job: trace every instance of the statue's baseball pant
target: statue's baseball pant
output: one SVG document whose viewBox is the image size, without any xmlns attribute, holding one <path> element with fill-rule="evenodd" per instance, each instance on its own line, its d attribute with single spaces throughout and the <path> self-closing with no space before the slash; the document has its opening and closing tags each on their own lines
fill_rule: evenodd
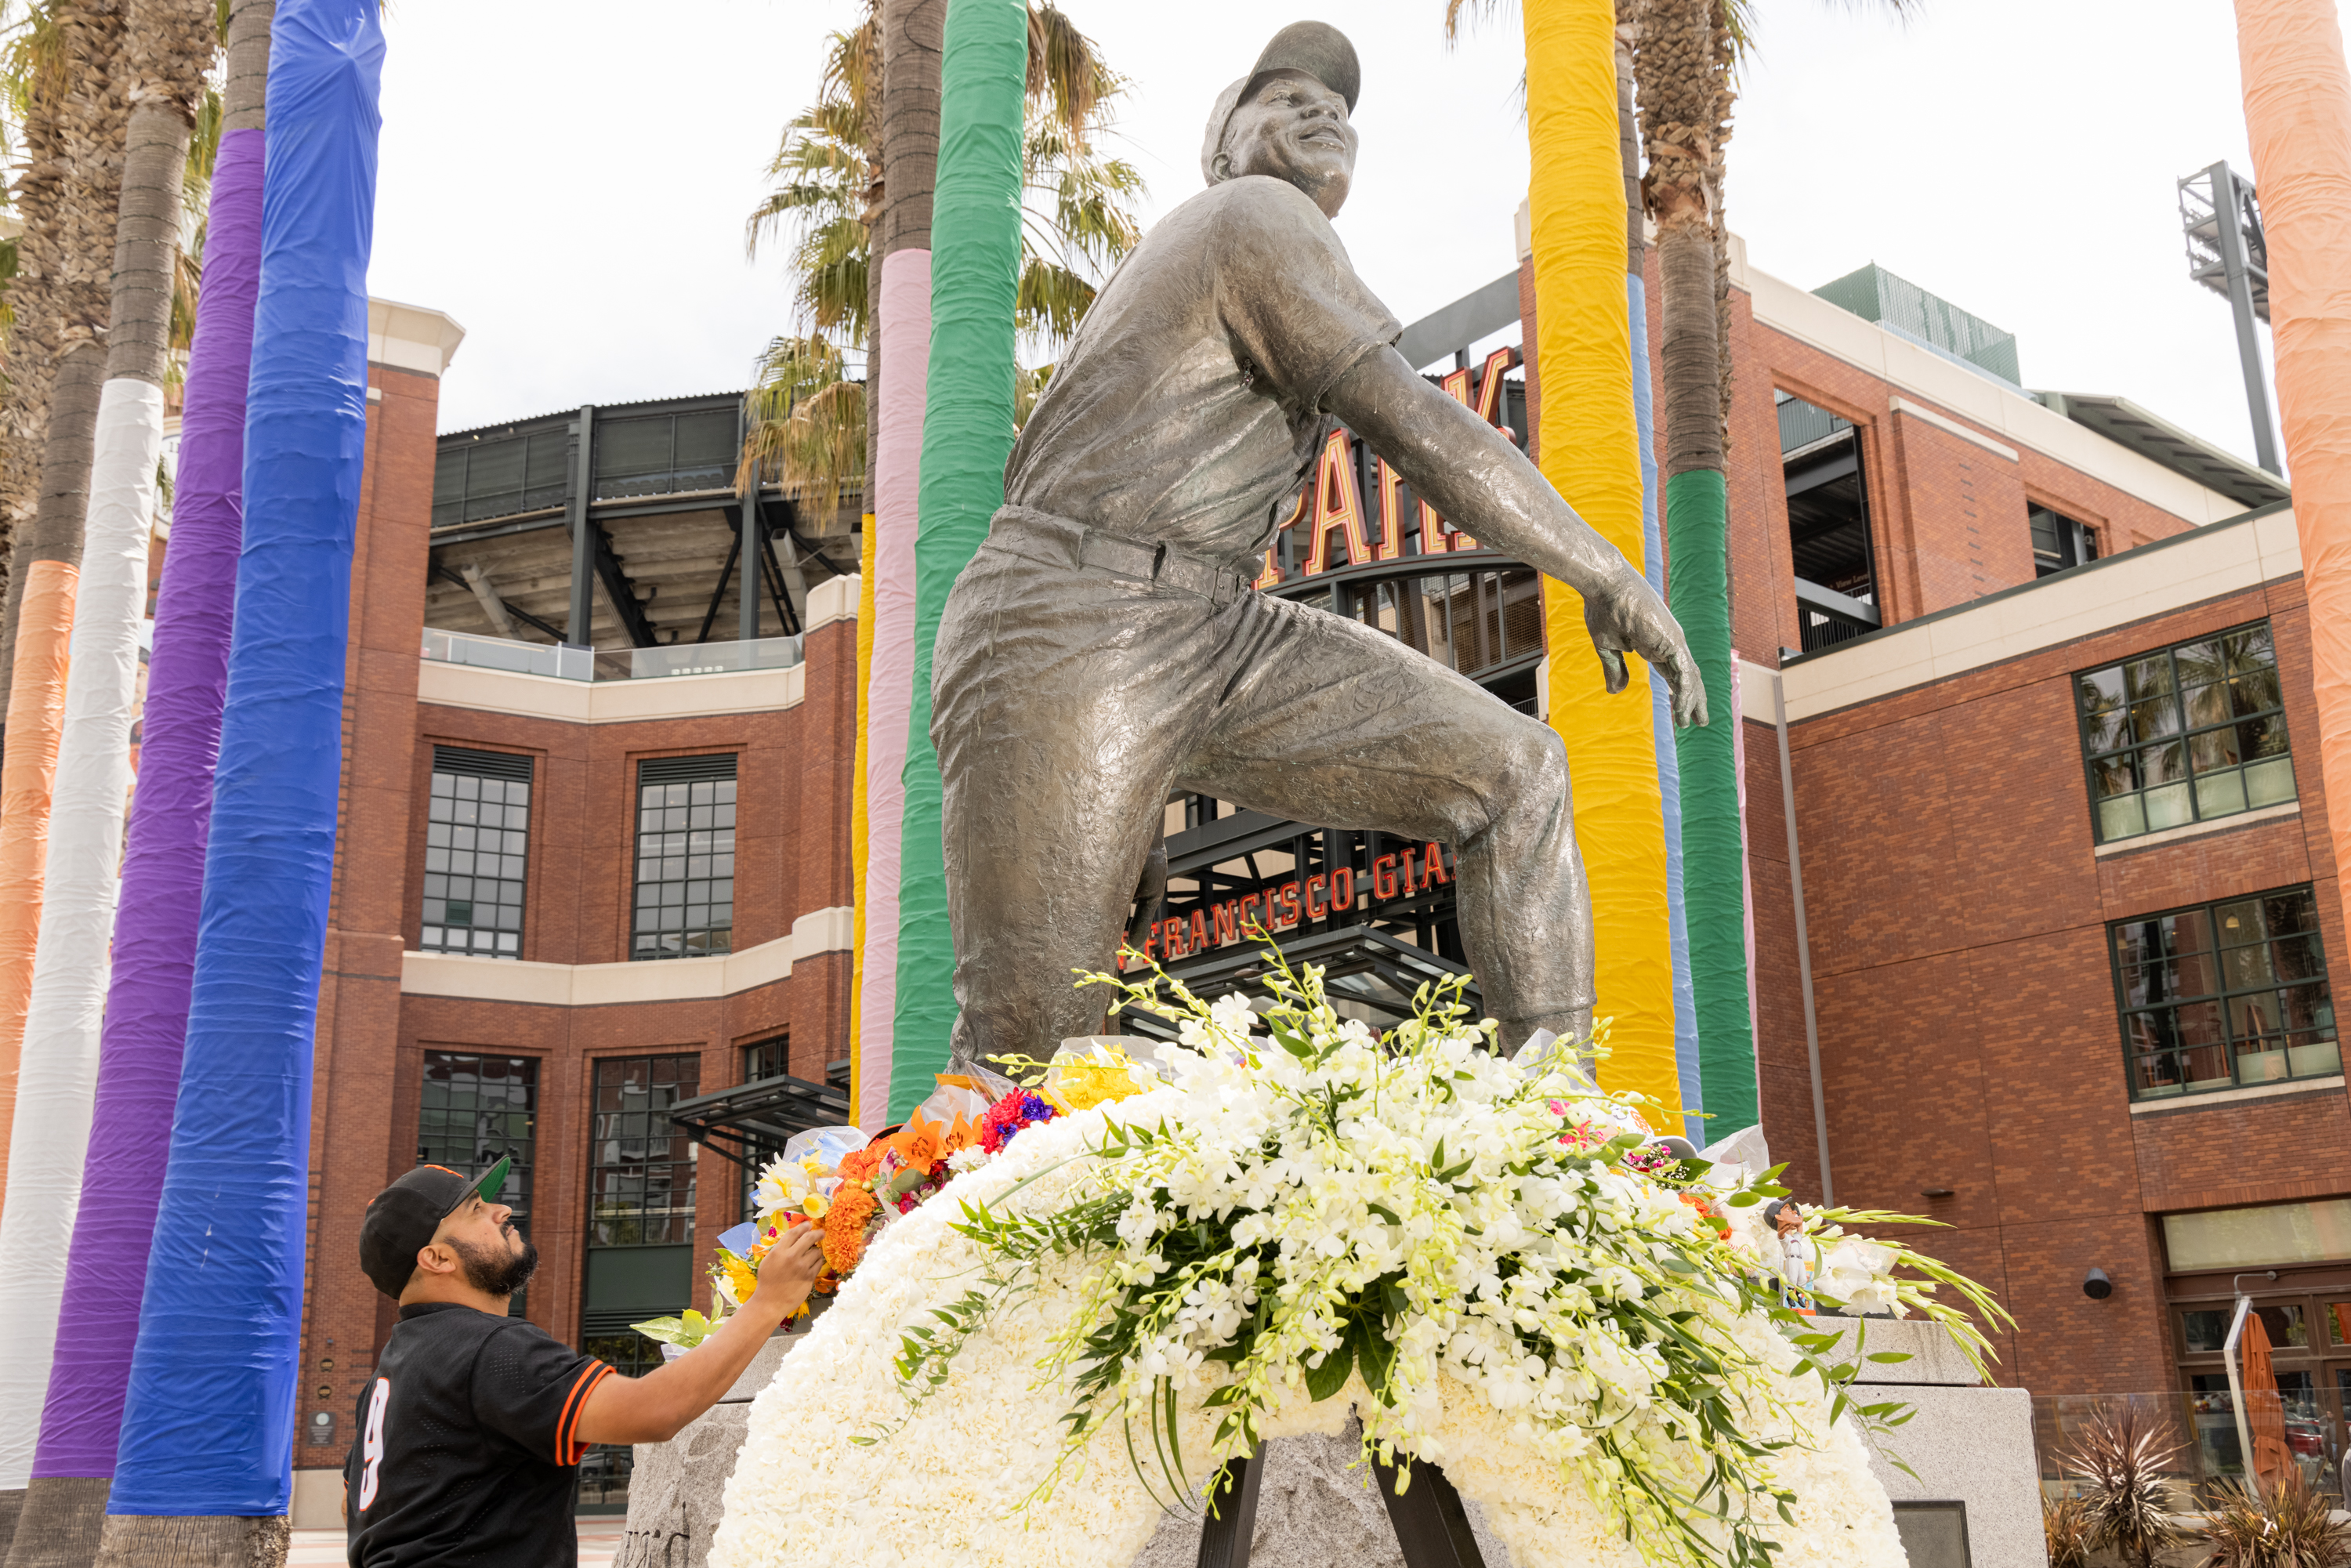
<svg viewBox="0 0 2351 1568">
<path fill-rule="evenodd" d="M 967 1062 L 1014 1051 L 1047 1056 L 1061 1039 L 1098 1031 L 1108 998 L 1099 988 L 1073 989 L 1074 970 L 1108 969 L 1171 790 L 1196 791 L 1299 821 L 1438 841 L 1456 850 L 1459 932 L 1487 1006 L 1511 1047 L 1537 1027 L 1582 1030 L 1593 1003 L 1592 912 L 1573 824 L 1567 758 L 1557 734 L 1437 662 L 1357 622 L 1250 591 L 1244 577 L 1166 550 L 1008 507 L 950 591 L 935 649 L 933 737 L 942 769 L 945 868 L 956 955 L 954 1054 Z"/>
</svg>

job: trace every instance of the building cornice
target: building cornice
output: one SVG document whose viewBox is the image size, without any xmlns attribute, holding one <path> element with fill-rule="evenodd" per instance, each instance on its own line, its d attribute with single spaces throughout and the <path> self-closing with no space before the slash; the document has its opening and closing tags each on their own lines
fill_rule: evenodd
<svg viewBox="0 0 2351 1568">
<path fill-rule="evenodd" d="M 410 951 L 402 953 L 402 994 L 564 1008 L 585 1008 L 724 998 L 789 977 L 796 963 L 825 953 L 847 951 L 852 945 L 853 912 L 850 906 L 832 906 L 799 916 L 790 935 L 732 954 L 706 957 L 581 965 L 538 963 L 460 955 Z"/>
<path fill-rule="evenodd" d="M 2300 541 L 2292 507 L 2283 504 L 2241 516 L 2227 525 L 2178 535 L 2073 570 L 1868 634 L 1845 644 L 1788 661 L 1782 671 L 1789 722 L 1809 719 L 2301 575 Z"/>
</svg>

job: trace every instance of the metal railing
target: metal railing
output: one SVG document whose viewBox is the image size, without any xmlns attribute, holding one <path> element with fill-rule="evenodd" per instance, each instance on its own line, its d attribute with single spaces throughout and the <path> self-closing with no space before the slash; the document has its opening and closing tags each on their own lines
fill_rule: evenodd
<svg viewBox="0 0 2351 1568">
<path fill-rule="evenodd" d="M 788 668 L 803 662 L 802 638 L 795 635 L 737 642 L 695 643 L 626 650 L 625 667 L 619 653 L 558 644 L 528 643 L 426 628 L 423 633 L 420 656 L 428 661 L 580 681 L 645 679 L 716 673 Z"/>
</svg>

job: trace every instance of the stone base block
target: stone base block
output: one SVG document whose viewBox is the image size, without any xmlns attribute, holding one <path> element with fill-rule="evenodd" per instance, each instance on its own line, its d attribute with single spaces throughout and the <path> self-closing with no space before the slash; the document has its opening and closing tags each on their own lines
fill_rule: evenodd
<svg viewBox="0 0 2351 1568">
<path fill-rule="evenodd" d="M 630 1500 L 622 1542 L 613 1561 L 613 1568 L 703 1568 L 721 1514 L 725 1489 L 747 1431 L 748 1402 L 718 1404 L 666 1444 L 638 1444 L 630 1481 Z"/>
<path fill-rule="evenodd" d="M 1872 1469 L 1894 1502 L 1916 1568 L 2047 1568 L 2029 1392 L 2015 1388 L 1914 1385 L 1869 1390 L 1913 1406 L 1912 1419 L 1880 1439 L 1871 1455 Z M 1957 1522 L 1918 1504 L 1958 1504 L 1963 1506 L 1965 1556 L 1959 1558 L 1946 1542 L 1956 1539 Z M 1896 1457 L 1908 1465 L 1908 1474 L 1890 1461 Z"/>
<path fill-rule="evenodd" d="M 1250 1568 L 1404 1568 L 1404 1557 L 1370 1467 L 1353 1468 L 1361 1455 L 1360 1426 L 1352 1420 L 1340 1435 L 1278 1438 L 1269 1443 L 1250 1549 Z M 1132 1568 L 1196 1568 L 1203 1521 L 1196 1514 L 1169 1511 Z M 1510 1568 L 1510 1553 L 1487 1526 L 1477 1502 L 1463 1500 L 1486 1568 Z"/>
</svg>

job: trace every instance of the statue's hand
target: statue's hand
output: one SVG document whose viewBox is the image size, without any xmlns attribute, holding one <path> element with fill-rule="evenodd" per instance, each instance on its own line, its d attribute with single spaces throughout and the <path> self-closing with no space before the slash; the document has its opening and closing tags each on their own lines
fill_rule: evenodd
<svg viewBox="0 0 2351 1568">
<path fill-rule="evenodd" d="M 1623 692 L 1629 678 L 1624 653 L 1634 652 L 1662 672 L 1668 684 L 1675 723 L 1683 728 L 1708 724 L 1706 693 L 1696 664 L 1677 621 L 1645 579 L 1627 569 L 1606 590 L 1585 597 L 1585 621 L 1603 668 L 1606 689 L 1611 695 Z"/>
</svg>

